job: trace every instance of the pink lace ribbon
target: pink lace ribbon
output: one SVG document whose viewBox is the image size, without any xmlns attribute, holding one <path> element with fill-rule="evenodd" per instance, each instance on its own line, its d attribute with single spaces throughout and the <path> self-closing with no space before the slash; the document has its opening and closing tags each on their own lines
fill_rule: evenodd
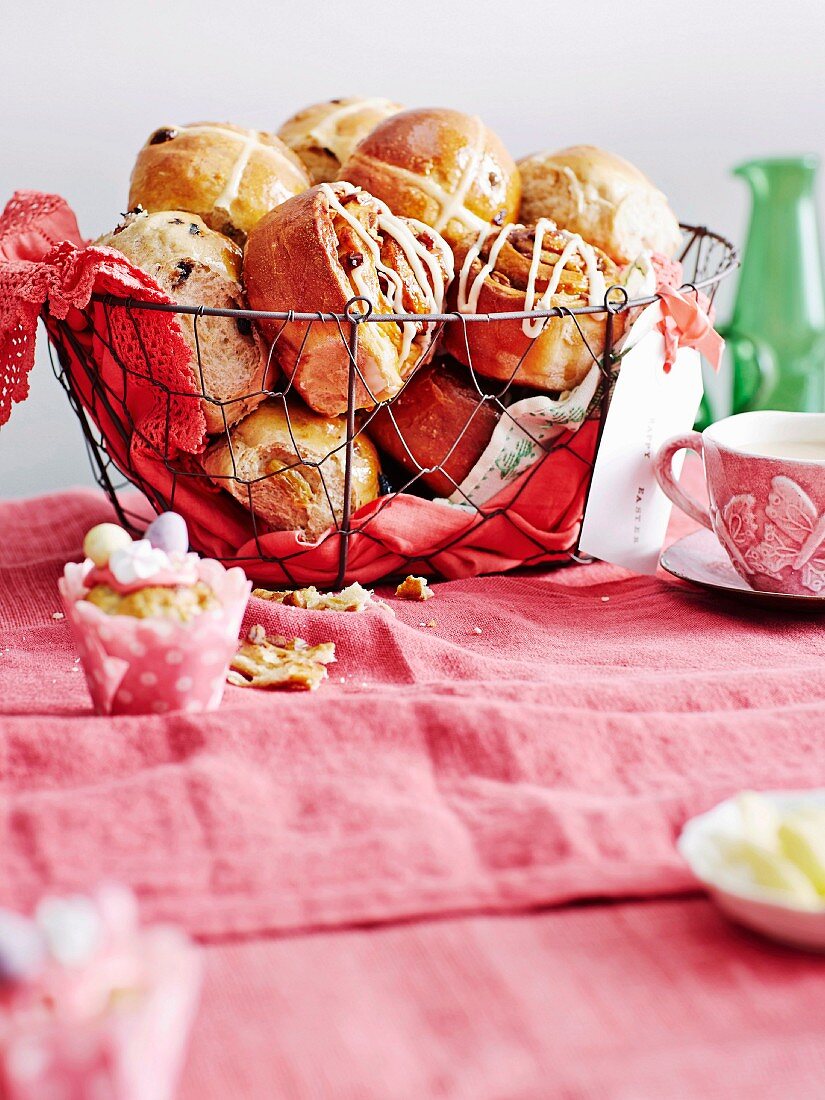
<svg viewBox="0 0 825 1100">
<path fill-rule="evenodd" d="M 124 310 L 109 319 L 100 316 L 95 329 L 89 303 L 93 294 L 137 297 L 150 301 L 170 303 L 153 279 L 112 249 L 85 246 L 72 210 L 60 196 L 23 191 L 15 193 L 0 216 L 0 427 L 10 418 L 12 405 L 28 396 L 28 376 L 33 365 L 37 320 L 45 306 L 47 318 L 67 319 L 78 339 L 90 351 L 93 345 L 101 361 L 112 358 L 106 344 L 135 372 L 132 417 L 140 429 L 134 446 L 174 447 L 193 454 L 201 449 L 206 425 L 201 407 L 184 395 L 198 393 L 190 363 L 190 352 L 174 319 L 162 314 L 126 315 Z M 166 432 L 168 410 L 157 380 L 175 394 L 170 403 L 172 424 Z M 155 365 L 156 379 L 148 378 L 147 354 Z"/>
</svg>

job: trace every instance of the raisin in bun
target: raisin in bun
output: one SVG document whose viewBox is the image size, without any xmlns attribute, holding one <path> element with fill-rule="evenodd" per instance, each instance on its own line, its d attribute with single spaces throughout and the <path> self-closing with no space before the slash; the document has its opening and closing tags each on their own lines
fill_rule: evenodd
<svg viewBox="0 0 825 1100">
<path fill-rule="evenodd" d="M 375 314 L 441 312 L 454 267 L 451 249 L 435 231 L 419 222 L 395 216 L 384 203 L 347 183 L 321 184 L 282 204 L 265 217 L 250 233 L 245 252 L 245 279 L 250 305 L 256 310 L 343 313 L 354 295 L 369 298 Z M 312 409 L 325 415 L 338 415 L 347 409 L 350 360 L 345 331 L 332 322 L 270 322 L 263 325 L 265 333 L 276 342 L 275 353 L 285 375 Z M 430 352 L 436 326 L 429 322 L 366 322 L 359 326 L 358 367 L 360 372 L 355 391 L 356 408 L 369 408 L 398 392 L 404 380 Z"/>
<path fill-rule="evenodd" d="M 501 413 L 499 406 L 484 397 L 465 368 L 450 358 L 441 358 L 423 367 L 411 378 L 397 398 L 390 404 L 382 407 L 367 421 L 367 431 L 380 450 L 392 458 L 411 475 L 422 473 L 421 480 L 437 494 L 443 496 L 451 495 L 471 471 L 489 443 Z"/>
<path fill-rule="evenodd" d="M 344 494 L 346 423 L 344 418 L 327 419 L 316 415 L 294 400 L 270 399 L 231 429 L 229 442 L 224 438 L 215 443 L 203 457 L 204 469 L 216 483 L 253 511 L 272 530 L 298 531 L 313 542 L 335 522 L 340 522 L 343 511 Z M 378 496 L 380 467 L 375 448 L 361 432 L 354 439 L 352 456 L 351 508 L 353 512 Z"/>
<path fill-rule="evenodd" d="M 522 180 L 522 220 L 530 224 L 545 216 L 555 221 L 561 227 L 580 234 L 620 264 L 632 262 L 645 248 L 672 258 L 680 247 L 682 236 L 677 219 L 663 194 L 634 166 L 620 157 L 593 146 L 582 145 L 568 148 L 555 153 L 546 152 L 534 154 L 518 162 Z"/>
<path fill-rule="evenodd" d="M 620 273 L 608 256 L 576 235 L 558 229 L 553 223 L 542 219 L 534 226 L 508 225 L 477 240 L 468 237 L 456 249 L 456 265 L 460 273 L 455 282 L 450 304 L 460 313 L 516 312 L 561 307 L 572 309 L 603 305 L 606 289 L 618 281 Z M 547 391 L 565 391 L 581 383 L 605 347 L 605 315 L 570 316 L 448 325 L 444 345 L 451 354 L 483 375 Z M 616 314 L 613 323 L 614 339 L 623 331 L 624 314 Z"/>
<path fill-rule="evenodd" d="M 171 300 L 182 305 L 238 309 L 245 307 L 241 283 L 242 255 L 240 248 L 226 237 L 208 228 L 199 216 L 179 211 L 149 213 L 138 209 L 127 214 L 115 230 L 94 243 L 115 249 L 152 277 Z M 196 347 L 193 315 L 175 314 L 175 320 L 192 352 L 191 368 L 197 390 L 214 401 L 202 402 L 208 432 L 224 430 L 224 412 L 228 423 L 238 419 L 261 399 L 260 393 L 266 363 L 262 341 L 247 320 L 208 316 L 199 320 Z"/>
<path fill-rule="evenodd" d="M 227 235 L 242 244 L 253 225 L 273 207 L 310 186 L 310 181 L 299 158 L 274 134 L 246 129 L 226 123 L 196 123 L 185 126 L 171 126 L 158 129 L 149 138 L 139 153 L 132 173 L 129 198 L 130 206 L 140 205 L 149 211 L 182 209 L 200 215 L 208 226 Z"/>
<path fill-rule="evenodd" d="M 356 145 L 380 122 L 404 109 L 401 105 L 386 99 L 376 98 L 351 97 L 335 99 L 315 104 L 300 111 L 285 122 L 278 132 L 278 136 L 302 161 L 313 183 L 330 182 L 339 179 L 342 164 L 348 159 Z"/>
<path fill-rule="evenodd" d="M 520 181 L 517 167 L 499 138 L 477 118 L 454 110 L 433 108 L 403 111 L 382 122 L 360 142 L 342 169 L 342 178 L 368 190 L 388 204 L 395 214 L 419 219 L 439 231 L 451 245 L 469 232 L 477 235 L 485 226 L 513 220 L 519 209 Z"/>
</svg>

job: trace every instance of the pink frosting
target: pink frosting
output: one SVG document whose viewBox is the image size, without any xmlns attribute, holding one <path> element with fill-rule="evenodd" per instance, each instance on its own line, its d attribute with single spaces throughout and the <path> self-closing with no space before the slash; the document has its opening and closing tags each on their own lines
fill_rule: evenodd
<svg viewBox="0 0 825 1100">
<path fill-rule="evenodd" d="M 89 588 L 99 585 L 107 585 L 119 594 L 124 595 L 149 587 L 162 587 L 193 586 L 197 581 L 197 571 L 193 568 L 189 568 L 188 562 L 186 568 L 178 570 L 172 568 L 161 570 L 147 578 L 138 578 L 131 582 L 125 583 L 118 580 L 107 566 L 101 568 L 93 567 L 85 577 L 85 584 Z"/>
</svg>

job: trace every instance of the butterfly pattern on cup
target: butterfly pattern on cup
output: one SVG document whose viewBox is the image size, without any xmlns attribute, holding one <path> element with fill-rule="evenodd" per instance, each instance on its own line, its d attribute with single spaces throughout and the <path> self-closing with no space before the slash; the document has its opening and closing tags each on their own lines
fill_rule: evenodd
<svg viewBox="0 0 825 1100">
<path fill-rule="evenodd" d="M 749 571 L 744 555 L 752 547 L 758 536 L 758 526 L 755 497 L 749 494 L 734 495 L 723 508 L 721 514 L 712 504 L 710 509 L 716 534 L 725 547 L 736 570 L 745 580 Z"/>
<path fill-rule="evenodd" d="M 793 480 L 785 476 L 775 476 L 771 481 L 761 541 L 756 541 L 759 529 L 756 498 L 749 494 L 740 494 L 732 497 L 714 519 L 717 535 L 725 546 L 737 571 L 747 580 L 748 574 L 759 573 L 778 577 L 787 567 L 800 574 L 801 584 L 815 594 L 825 592 L 825 515 L 821 516 L 807 493 Z"/>
</svg>

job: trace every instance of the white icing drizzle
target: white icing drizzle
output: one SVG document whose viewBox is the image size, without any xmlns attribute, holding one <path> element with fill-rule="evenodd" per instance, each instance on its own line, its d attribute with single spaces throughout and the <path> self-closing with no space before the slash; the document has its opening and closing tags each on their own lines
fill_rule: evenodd
<svg viewBox="0 0 825 1100">
<path fill-rule="evenodd" d="M 352 136 L 339 134 L 338 129 L 342 120 L 361 111 L 377 111 L 382 119 L 398 110 L 397 106 L 391 101 L 385 98 L 362 98 L 340 106 L 329 114 L 316 125 L 309 130 L 308 137 L 312 139 L 320 146 L 330 151 L 340 163 L 344 163 L 352 152 L 353 144 Z"/>
<path fill-rule="evenodd" d="M 489 227 L 482 231 L 474 245 L 468 251 L 460 275 L 458 293 L 458 312 L 476 313 L 478 301 L 484 282 L 489 274 L 494 270 L 499 254 L 505 243 L 511 230 L 516 228 L 515 224 L 509 223 L 502 228 L 491 248 L 487 263 L 481 269 L 474 281 L 468 295 L 466 287 L 472 265 L 479 255 L 489 231 Z"/>
<path fill-rule="evenodd" d="M 399 246 L 425 295 L 427 312 L 441 313 L 448 282 L 436 257 L 415 235 L 413 227 L 432 236 L 436 247 L 440 250 L 447 270 L 451 274 L 455 266 L 452 251 L 444 240 L 429 227 L 413 219 L 402 219 L 393 214 L 383 202 L 370 196 L 371 201 L 378 214 L 378 228 L 381 233 L 391 236 Z M 352 228 L 371 256 L 376 270 L 388 278 L 389 292 L 386 296 L 394 313 L 404 313 L 403 294 L 404 284 L 397 272 L 382 262 L 379 243 L 359 220 L 346 209 L 338 197 L 357 194 L 361 190 L 348 183 L 341 182 L 334 185 L 324 183 L 319 185 L 330 206 Z M 401 322 L 402 332 L 401 363 L 405 362 L 418 329 L 416 321 Z M 352 270 L 352 281 L 359 293 L 371 300 L 371 293 L 359 268 Z"/>
<path fill-rule="evenodd" d="M 546 289 L 534 308 L 535 284 L 541 257 L 541 247 L 545 233 L 557 231 L 557 227 L 550 219 L 540 218 L 536 224 L 531 266 L 525 296 L 525 310 L 549 308 L 556 292 L 567 260 L 576 252 L 584 259 L 588 283 L 588 304 L 594 306 L 602 304 L 606 289 L 604 279 L 599 269 L 594 249 L 577 234 L 569 233 L 563 230 L 558 231 L 568 241 L 555 264 Z M 541 332 L 544 322 L 541 318 L 523 320 L 523 332 L 535 339 Z"/>
<path fill-rule="evenodd" d="M 276 146 L 263 143 L 255 130 L 234 130 L 214 124 L 183 126 L 175 126 L 169 128 L 180 134 L 197 134 L 201 133 L 216 134 L 232 138 L 239 143 L 238 154 L 221 192 L 214 203 L 215 208 L 230 213 L 231 206 L 238 196 L 242 180 L 253 151 L 260 148 L 273 155 L 295 175 L 296 167 L 283 151 Z M 296 193 L 278 179 L 277 188 L 282 197 L 282 202 Z"/>
<path fill-rule="evenodd" d="M 593 307 L 603 304 L 606 288 L 604 277 L 598 266 L 598 262 L 594 248 L 577 234 L 558 229 L 552 221 L 542 218 L 536 222 L 531 262 L 525 294 L 524 311 L 552 308 L 552 297 L 556 294 L 567 260 L 577 252 L 584 260 L 588 284 L 588 304 Z M 511 232 L 524 226 L 509 223 L 500 230 L 490 250 L 487 262 L 480 269 L 468 291 L 467 286 L 472 266 L 479 256 L 489 230 L 489 226 L 468 251 L 460 273 L 458 293 L 458 310 L 462 313 L 476 313 L 479 297 L 485 281 L 495 267 L 499 254 Z M 554 265 L 546 288 L 539 300 L 535 301 L 535 289 L 544 237 L 547 232 L 558 232 L 567 243 Z M 534 340 L 540 334 L 544 324 L 544 318 L 525 318 L 522 323 L 523 333 Z"/>
</svg>

